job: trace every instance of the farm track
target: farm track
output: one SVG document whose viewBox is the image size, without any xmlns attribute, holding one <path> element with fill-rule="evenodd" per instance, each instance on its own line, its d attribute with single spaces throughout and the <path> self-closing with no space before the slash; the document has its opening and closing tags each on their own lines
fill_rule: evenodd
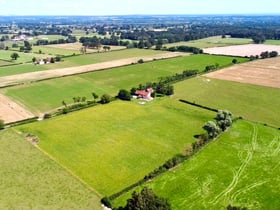
<svg viewBox="0 0 280 210">
<path fill-rule="evenodd" d="M 243 173 L 250 162 L 253 156 L 253 152 L 256 150 L 257 144 L 258 133 L 258 129 L 256 125 L 254 125 L 253 128 L 251 146 L 252 147 L 248 149 L 247 155 L 245 159 L 242 163 L 238 170 L 233 172 L 233 177 L 232 182 L 228 185 L 229 186 L 225 189 L 215 197 L 213 201 L 209 202 L 212 204 L 217 204 L 222 198 L 227 196 L 228 194 L 232 192 L 237 185 Z"/>
<path fill-rule="evenodd" d="M 168 52 L 169 53 L 163 53 L 158 55 L 148 56 L 136 57 L 105 62 L 94 64 L 86 65 L 75 67 L 64 68 L 51 70 L 47 70 L 38 72 L 34 72 L 21 74 L 9 76 L 0 77 L 0 87 L 4 87 L 16 85 L 43 80 L 62 77 L 85 73 L 95 71 L 102 70 L 129 65 L 133 63 L 137 63 L 139 59 L 143 59 L 146 63 L 148 61 L 152 61 L 155 59 L 164 59 L 171 58 L 188 55 L 189 54 L 176 52 L 172 53 Z"/>
</svg>

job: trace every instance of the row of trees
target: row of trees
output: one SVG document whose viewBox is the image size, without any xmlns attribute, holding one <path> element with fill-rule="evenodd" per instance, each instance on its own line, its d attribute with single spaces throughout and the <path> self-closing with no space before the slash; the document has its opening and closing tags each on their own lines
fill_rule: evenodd
<svg viewBox="0 0 280 210">
<path fill-rule="evenodd" d="M 58 44 L 73 43 L 77 42 L 77 40 L 75 36 L 73 36 L 69 35 L 66 39 L 50 40 L 52 41 L 46 40 L 41 39 L 36 41 L 35 45 L 47 45 Z"/>
</svg>

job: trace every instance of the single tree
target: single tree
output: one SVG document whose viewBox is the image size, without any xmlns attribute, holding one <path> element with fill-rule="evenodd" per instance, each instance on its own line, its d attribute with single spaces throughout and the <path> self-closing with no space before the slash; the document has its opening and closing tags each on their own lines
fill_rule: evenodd
<svg viewBox="0 0 280 210">
<path fill-rule="evenodd" d="M 122 100 L 125 100 L 130 101 L 131 99 L 131 93 L 128 91 L 124 89 L 121 89 L 118 94 L 118 98 Z"/>
<path fill-rule="evenodd" d="M 94 103 L 96 100 L 99 96 L 94 92 L 92 92 L 92 95 L 94 99 Z"/>
<path fill-rule="evenodd" d="M 238 63 L 237 59 L 234 58 L 232 61 L 233 64 L 237 64 Z"/>
<path fill-rule="evenodd" d="M 218 126 L 223 130 L 221 131 L 225 131 L 230 125 L 231 127 L 232 121 L 232 113 L 227 110 L 218 110 L 218 112 L 215 118 Z"/>
<path fill-rule="evenodd" d="M 16 59 L 20 57 L 18 53 L 14 52 L 15 53 L 12 53 L 10 57 L 14 60 L 18 60 Z"/>
<path fill-rule="evenodd" d="M 204 131 L 205 129 L 206 131 L 207 132 L 209 137 L 211 138 L 215 138 L 220 132 L 220 128 L 219 127 L 216 123 L 212 121 L 208 121 L 203 127 Z"/>
<path fill-rule="evenodd" d="M 32 59 L 33 64 L 34 63 L 36 62 L 36 58 L 34 56 Z"/>
<path fill-rule="evenodd" d="M 100 102 L 102 104 L 106 104 L 111 102 L 112 98 L 111 96 L 107 94 L 103 94 L 101 97 Z"/>
</svg>

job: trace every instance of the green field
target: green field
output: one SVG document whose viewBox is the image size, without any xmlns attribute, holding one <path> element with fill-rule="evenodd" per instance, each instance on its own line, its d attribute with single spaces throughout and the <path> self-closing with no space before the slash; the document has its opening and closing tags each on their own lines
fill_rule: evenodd
<svg viewBox="0 0 280 210">
<path fill-rule="evenodd" d="M 88 188 L 53 161 L 43 154 L 14 131 L 11 129 L 0 132 L 0 174 L 1 178 L 0 193 L 0 209 L 100 209 L 99 197 Z"/>
<path fill-rule="evenodd" d="M 65 49 L 52 47 L 52 45 L 45 45 L 43 46 L 34 46 L 32 47 L 32 51 L 36 53 L 39 53 L 39 50 L 41 50 L 42 54 L 46 54 L 54 56 L 58 55 L 59 56 L 67 56 L 75 54 L 81 54 L 79 50 L 77 50 Z"/>
<path fill-rule="evenodd" d="M 275 126 L 280 127 L 280 114 L 279 110 L 280 98 L 280 93 L 279 89 L 247 84 L 243 84 L 234 82 L 211 79 L 203 77 L 199 77 L 185 81 L 175 84 L 175 98 L 179 99 L 183 99 L 218 109 L 228 109 L 236 115 L 241 116 L 247 119 L 269 124 Z"/>
<path fill-rule="evenodd" d="M 192 47 L 203 48 L 220 47 L 224 46 L 237 45 L 248 44 L 253 43 L 252 39 L 236 38 L 221 38 L 221 36 L 212 36 L 214 37 L 210 37 L 202 39 L 190 41 L 180 42 L 168 44 L 165 44 L 164 47 L 168 47 L 167 48 L 175 46 L 179 46 L 183 45 Z"/>
<path fill-rule="evenodd" d="M 275 45 L 280 45 L 280 40 L 266 40 L 264 43 L 264 44 Z"/>
<path fill-rule="evenodd" d="M 60 163 L 68 168 L 85 181 L 100 193 L 104 195 L 108 195 L 114 193 L 144 177 L 149 172 L 163 163 L 174 155 L 183 152 L 186 146 L 190 143 L 194 141 L 194 135 L 202 133 L 202 125 L 208 120 L 213 118 L 215 113 L 199 109 L 173 100 L 168 98 L 160 98 L 141 106 L 137 101 L 129 102 L 117 101 L 107 105 L 102 105 L 51 119 L 31 124 L 24 125 L 17 128 L 19 131 L 35 134 L 39 137 L 39 147 L 46 151 Z"/>
<path fill-rule="evenodd" d="M 89 54 L 70 57 L 65 58 L 61 59 L 64 61 L 53 64 L 43 65 L 42 65 L 24 64 L 18 66 L 14 66 L 4 67 L 0 68 L 0 76 L 5 76 L 23 73 L 25 73 L 37 71 L 48 70 L 60 68 L 71 67 L 90 64 L 115 60 L 135 57 L 148 56 L 153 55 L 162 54 L 162 51 L 149 50 L 133 49 L 129 49 L 127 50 L 113 51 L 101 53 L 95 53 Z M 29 60 L 31 61 L 33 57 L 37 57 L 41 56 L 46 57 L 46 55 L 42 54 L 43 55 L 37 54 L 30 54 Z"/>
<path fill-rule="evenodd" d="M 146 63 L 139 65 L 132 65 L 124 67 L 116 68 L 110 70 L 102 71 L 68 77 L 64 78 L 54 79 L 17 87 L 9 88 L 3 90 L 8 95 L 24 104 L 35 112 L 44 112 L 60 106 L 63 99 L 68 103 L 72 103 L 72 98 L 78 96 L 85 96 L 88 98 L 92 98 L 91 93 L 95 92 L 100 95 L 107 93 L 112 95 L 116 95 L 119 89 L 124 88 L 130 89 L 130 88 L 139 84 L 151 81 L 158 81 L 159 76 L 160 77 L 172 75 L 176 73 L 180 73 L 184 70 L 189 69 L 195 69 L 204 70 L 205 66 L 218 63 L 221 67 L 231 65 L 232 57 L 204 55 L 195 55 L 191 56 L 188 56 Z M 241 62 L 247 60 L 242 58 L 236 58 Z"/>
<path fill-rule="evenodd" d="M 15 52 L 16 51 L 4 50 L 0 50 L 0 59 L 7 60 L 5 61 L 10 61 L 12 63 L 22 63 L 31 62 L 33 57 L 43 58 L 44 56 L 45 55 L 40 55 L 32 53 L 29 53 L 17 52 L 16 53 L 18 53 L 19 57 L 17 60 L 12 60 L 10 56 L 11 56 L 12 53 L 15 53 Z M 15 67 L 2 67 L 0 70 L 1 71 L 3 70 L 1 69 L 17 68 Z"/>
<path fill-rule="evenodd" d="M 280 179 L 279 175 L 280 171 L 280 141 L 280 133 L 278 130 L 243 121 L 239 121 L 232 126 L 229 131 L 224 134 L 205 148 L 191 159 L 176 169 L 162 175 L 147 184 L 150 187 L 159 195 L 168 199 L 173 209 L 225 209 L 230 204 L 236 206 L 248 207 L 248 209 L 278 209 L 280 205 L 279 195 Z M 132 192 L 131 192 L 114 201 L 114 206 L 124 205 L 125 201 Z"/>
</svg>

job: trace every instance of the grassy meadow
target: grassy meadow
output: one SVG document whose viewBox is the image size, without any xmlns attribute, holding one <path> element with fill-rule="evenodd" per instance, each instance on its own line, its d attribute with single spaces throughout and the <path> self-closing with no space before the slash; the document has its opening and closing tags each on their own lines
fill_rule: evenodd
<svg viewBox="0 0 280 210">
<path fill-rule="evenodd" d="M 38 150 L 12 129 L 8 129 L 0 132 L 0 174 L 1 178 L 0 193 L 0 209 L 83 209 L 100 209 L 99 197 L 87 187 L 67 172 L 56 163 Z"/>
<path fill-rule="evenodd" d="M 279 195 L 280 179 L 278 175 L 280 172 L 280 154 L 280 146 L 279 142 L 280 138 L 280 131 L 244 121 L 238 121 L 230 129 L 216 140 L 208 145 L 191 159 L 180 166 L 158 177 L 146 184 L 146 185 L 154 190 L 156 194 L 168 199 L 171 204 L 173 210 L 188 209 L 225 209 L 230 204 L 236 206 L 246 207 L 249 209 L 277 209 L 280 205 Z M 125 195 L 119 198 L 114 201 L 114 206 L 124 205 L 127 198 L 132 194 L 132 190 Z"/>
<path fill-rule="evenodd" d="M 238 45 L 247 44 L 253 43 L 252 39 L 238 38 L 221 38 L 221 36 L 212 36 L 214 37 L 210 37 L 196 40 L 181 42 L 174 43 L 168 44 L 166 44 L 163 46 L 168 48 L 170 47 L 183 45 L 193 47 L 201 48 L 201 49 L 205 48 L 218 47 L 234 45 Z"/>
<path fill-rule="evenodd" d="M 145 63 L 144 64 L 132 65 L 124 67 L 116 68 L 110 70 L 100 71 L 84 74 L 74 76 L 55 79 L 34 83 L 22 86 L 18 86 L 1 90 L 11 97 L 24 104 L 34 112 L 45 112 L 60 106 L 63 99 L 67 103 L 73 103 L 72 98 L 78 96 L 84 96 L 88 98 L 92 98 L 91 93 L 95 92 L 100 96 L 105 93 L 115 96 L 120 89 L 123 88 L 129 89 L 134 86 L 138 86 L 138 84 L 153 81 L 158 81 L 159 77 L 174 75 L 176 73 L 180 73 L 184 70 L 189 69 L 196 69 L 203 71 L 206 65 L 212 65 L 217 63 L 222 67 L 231 65 L 232 57 L 204 55 L 191 55 L 193 56 L 188 56 Z M 241 62 L 246 61 L 246 59 L 240 58 L 236 58 Z"/>
<path fill-rule="evenodd" d="M 118 191 L 143 178 L 146 174 L 154 169 L 176 154 L 183 152 L 186 146 L 190 143 L 194 141 L 194 135 L 203 133 L 202 127 L 204 123 L 215 116 L 215 113 L 190 106 L 168 98 L 157 98 L 157 100 L 141 105 L 136 101 L 128 102 L 116 101 L 106 105 L 102 105 L 43 121 L 17 127 L 17 130 L 26 133 L 32 133 L 39 137 L 39 147 L 56 159 L 59 163 L 65 166 L 96 190 L 103 195 L 109 195 Z"/>
<path fill-rule="evenodd" d="M 175 89 L 175 93 L 174 97 L 178 99 L 184 99 L 186 100 L 218 109 L 227 109 L 234 113 L 237 116 L 241 116 L 247 119 L 264 123 L 278 127 L 280 127 L 280 114 L 279 110 L 280 98 L 280 93 L 279 89 L 247 84 L 243 84 L 235 82 L 225 81 L 213 79 L 209 79 L 204 77 L 199 77 L 188 80 L 174 84 Z"/>
</svg>

